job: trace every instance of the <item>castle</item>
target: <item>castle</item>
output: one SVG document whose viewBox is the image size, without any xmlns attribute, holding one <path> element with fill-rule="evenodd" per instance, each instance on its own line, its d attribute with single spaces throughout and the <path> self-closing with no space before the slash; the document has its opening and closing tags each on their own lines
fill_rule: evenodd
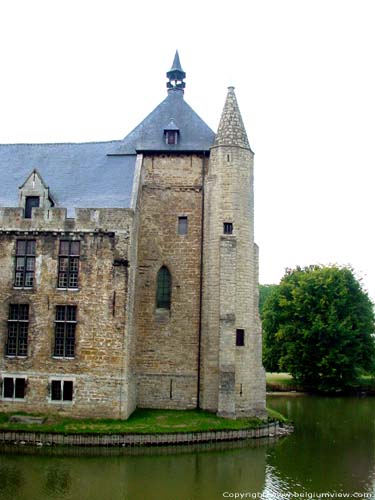
<svg viewBox="0 0 375 500">
<path fill-rule="evenodd" d="M 229 87 L 217 134 L 211 130 L 184 100 L 185 76 L 177 52 L 171 69 L 167 74 L 167 96 L 125 139 L 107 142 L 51 144 L 9 144 L 0 146 L 0 393 L 0 411 L 27 411 L 62 414 L 79 417 L 128 418 L 135 408 L 204 409 L 225 417 L 265 416 L 265 376 L 261 361 L 261 327 L 258 312 L 258 251 L 254 242 L 253 183 L 253 156 L 239 110 L 233 87 Z"/>
</svg>

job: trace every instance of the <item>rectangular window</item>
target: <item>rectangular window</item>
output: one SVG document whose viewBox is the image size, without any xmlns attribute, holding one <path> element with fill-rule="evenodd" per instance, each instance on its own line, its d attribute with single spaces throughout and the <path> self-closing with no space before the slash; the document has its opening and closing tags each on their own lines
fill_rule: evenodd
<svg viewBox="0 0 375 500">
<path fill-rule="evenodd" d="M 232 234 L 233 232 L 233 223 L 228 222 L 224 222 L 224 234 Z"/>
<path fill-rule="evenodd" d="M 79 259 L 80 257 L 80 241 L 60 241 L 59 251 L 58 278 L 58 288 L 78 288 Z"/>
<path fill-rule="evenodd" d="M 178 234 L 181 235 L 186 235 L 188 232 L 188 218 L 185 216 L 183 216 L 178 218 Z"/>
<path fill-rule="evenodd" d="M 3 377 L 3 398 L 12 399 L 25 399 L 26 380 L 25 378 L 9 377 Z"/>
<path fill-rule="evenodd" d="M 58 305 L 56 307 L 55 334 L 54 357 L 61 357 L 74 358 L 75 354 L 75 333 L 77 321 L 76 316 L 77 307 L 70 305 Z"/>
<path fill-rule="evenodd" d="M 236 332 L 236 346 L 244 346 L 245 344 L 245 331 L 242 329 L 237 329 Z"/>
<path fill-rule="evenodd" d="M 73 401 L 73 381 L 63 380 L 52 380 L 50 385 L 51 391 L 50 397 L 52 401 Z"/>
<path fill-rule="evenodd" d="M 17 240 L 16 245 L 16 252 L 15 273 L 14 286 L 17 287 L 32 288 L 34 284 L 35 262 L 35 258 L 36 240 Z"/>
<path fill-rule="evenodd" d="M 170 144 L 169 145 L 178 143 L 178 131 L 166 131 L 166 144 Z"/>
<path fill-rule="evenodd" d="M 37 196 L 28 196 L 26 197 L 25 206 L 24 217 L 27 218 L 31 218 L 32 214 L 32 208 L 37 207 L 39 207 L 40 202 L 40 198 Z"/>
<path fill-rule="evenodd" d="M 29 304 L 10 304 L 9 308 L 8 327 L 8 333 L 6 347 L 5 351 L 7 356 L 20 356 L 25 357 L 27 356 L 28 342 Z"/>
</svg>

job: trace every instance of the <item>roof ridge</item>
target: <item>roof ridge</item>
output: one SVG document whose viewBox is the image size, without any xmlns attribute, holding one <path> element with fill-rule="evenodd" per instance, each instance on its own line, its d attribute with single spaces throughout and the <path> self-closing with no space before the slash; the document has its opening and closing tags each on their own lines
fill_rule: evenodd
<svg viewBox="0 0 375 500">
<path fill-rule="evenodd" d="M 19 143 L 0 143 L 0 147 L 5 146 L 57 146 L 61 145 L 66 146 L 85 145 L 94 144 L 108 144 L 121 143 L 123 139 L 116 139 L 118 140 L 100 141 L 75 142 L 62 142 L 40 143 L 27 143 L 23 142 Z"/>
</svg>

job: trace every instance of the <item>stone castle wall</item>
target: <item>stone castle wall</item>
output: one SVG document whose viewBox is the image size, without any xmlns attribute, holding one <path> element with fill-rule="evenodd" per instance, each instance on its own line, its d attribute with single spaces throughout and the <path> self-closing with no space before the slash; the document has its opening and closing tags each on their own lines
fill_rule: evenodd
<svg viewBox="0 0 375 500">
<path fill-rule="evenodd" d="M 258 312 L 257 277 L 257 255 L 254 243 L 253 182 L 253 156 L 249 148 L 222 146 L 211 149 L 210 168 L 205 185 L 206 200 L 205 208 L 204 259 L 202 349 L 202 376 L 201 393 L 202 407 L 219 413 L 224 416 L 255 415 L 263 416 L 264 412 L 265 394 L 264 371 L 261 364 L 261 330 Z M 236 346 L 236 333 L 237 329 L 244 330 L 244 346 Z M 224 222 L 233 223 L 233 234 L 224 234 L 223 229 Z"/>
<path fill-rule="evenodd" d="M 129 282 L 129 270 L 135 267 L 136 254 L 131 236 L 133 228 L 133 211 L 128 209 L 76 209 L 76 219 L 66 218 L 66 210 L 61 208 L 33 209 L 32 219 L 24 219 L 22 208 L 1 208 L 0 214 L 0 369 L 2 378 L 10 376 L 25 377 L 27 381 L 25 398 L 11 401 L 1 398 L 0 409 L 52 413 L 57 412 L 79 417 L 99 417 L 126 418 L 134 408 L 128 405 L 129 395 L 136 393 L 127 368 L 128 358 L 126 339 L 133 335 L 129 323 L 125 326 L 130 313 L 128 306 Z M 4 351 L 6 342 L 9 304 L 29 304 L 28 357 L 9 357 Z M 56 305 L 75 305 L 77 309 L 77 320 L 74 358 L 54 357 L 55 315 Z M 59 242 L 62 240 L 80 240 L 79 284 L 77 289 L 57 289 Z M 33 288 L 14 288 L 14 280 L 16 241 L 23 239 L 36 241 L 36 256 L 35 283 Z M 51 401 L 50 386 L 52 379 L 73 381 L 74 393 L 73 401 Z"/>
<path fill-rule="evenodd" d="M 143 180 L 140 204 L 140 226 L 138 256 L 138 286 L 136 312 L 137 332 L 136 369 L 138 380 L 138 406 L 160 408 L 195 408 L 197 403 L 200 296 L 202 201 L 202 172 L 204 157 L 195 154 L 183 155 L 156 154 L 143 157 Z M 164 264 L 169 270 L 172 277 L 171 309 L 156 309 L 156 285 L 157 273 Z M 178 234 L 178 216 L 188 217 L 188 231 L 186 235 Z"/>
</svg>

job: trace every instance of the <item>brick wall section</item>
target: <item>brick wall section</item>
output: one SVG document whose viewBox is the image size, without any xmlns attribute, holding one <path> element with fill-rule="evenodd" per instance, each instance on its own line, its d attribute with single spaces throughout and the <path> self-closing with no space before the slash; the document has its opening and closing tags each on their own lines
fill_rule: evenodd
<svg viewBox="0 0 375 500">
<path fill-rule="evenodd" d="M 138 376 L 138 406 L 160 408 L 194 408 L 197 402 L 198 348 L 200 295 L 202 176 L 202 156 L 193 154 L 187 155 L 160 154 L 144 156 L 143 167 L 143 181 L 140 205 L 140 232 L 138 252 L 138 287 L 136 303 L 137 339 L 136 368 Z M 172 276 L 172 301 L 170 310 L 156 310 L 156 280 L 158 271 L 162 265 L 167 266 Z M 178 235 L 178 216 L 188 216 L 188 235 Z"/>
<path fill-rule="evenodd" d="M 67 219 L 65 209 L 33 209 L 33 219 L 23 219 L 21 209 L 0 209 L 0 370 L 2 376 L 14 375 L 27 377 L 26 399 L 10 402 L 3 399 L 0 404 L 2 410 L 54 413 L 58 412 L 77 417 L 98 417 L 127 418 L 132 409 L 127 406 L 128 394 L 134 392 L 127 368 L 128 360 L 125 338 L 132 335 L 131 331 L 125 331 L 125 325 L 128 314 L 127 301 L 129 286 L 129 269 L 123 265 L 113 266 L 115 259 L 127 259 L 134 258 L 130 236 L 133 224 L 133 211 L 128 209 L 78 209 L 76 219 Z M 11 303 L 28 303 L 30 314 L 27 358 L 6 357 L 4 351 L 7 335 L 8 308 Z M 53 358 L 55 305 L 77 305 L 77 320 L 75 350 L 75 358 Z M 79 290 L 57 290 L 57 280 L 59 240 L 74 239 L 81 241 L 79 284 Z M 36 283 L 32 290 L 13 288 L 16 239 L 36 239 Z M 52 378 L 65 378 L 74 381 L 74 402 L 51 403 L 48 385 Z"/>
</svg>

